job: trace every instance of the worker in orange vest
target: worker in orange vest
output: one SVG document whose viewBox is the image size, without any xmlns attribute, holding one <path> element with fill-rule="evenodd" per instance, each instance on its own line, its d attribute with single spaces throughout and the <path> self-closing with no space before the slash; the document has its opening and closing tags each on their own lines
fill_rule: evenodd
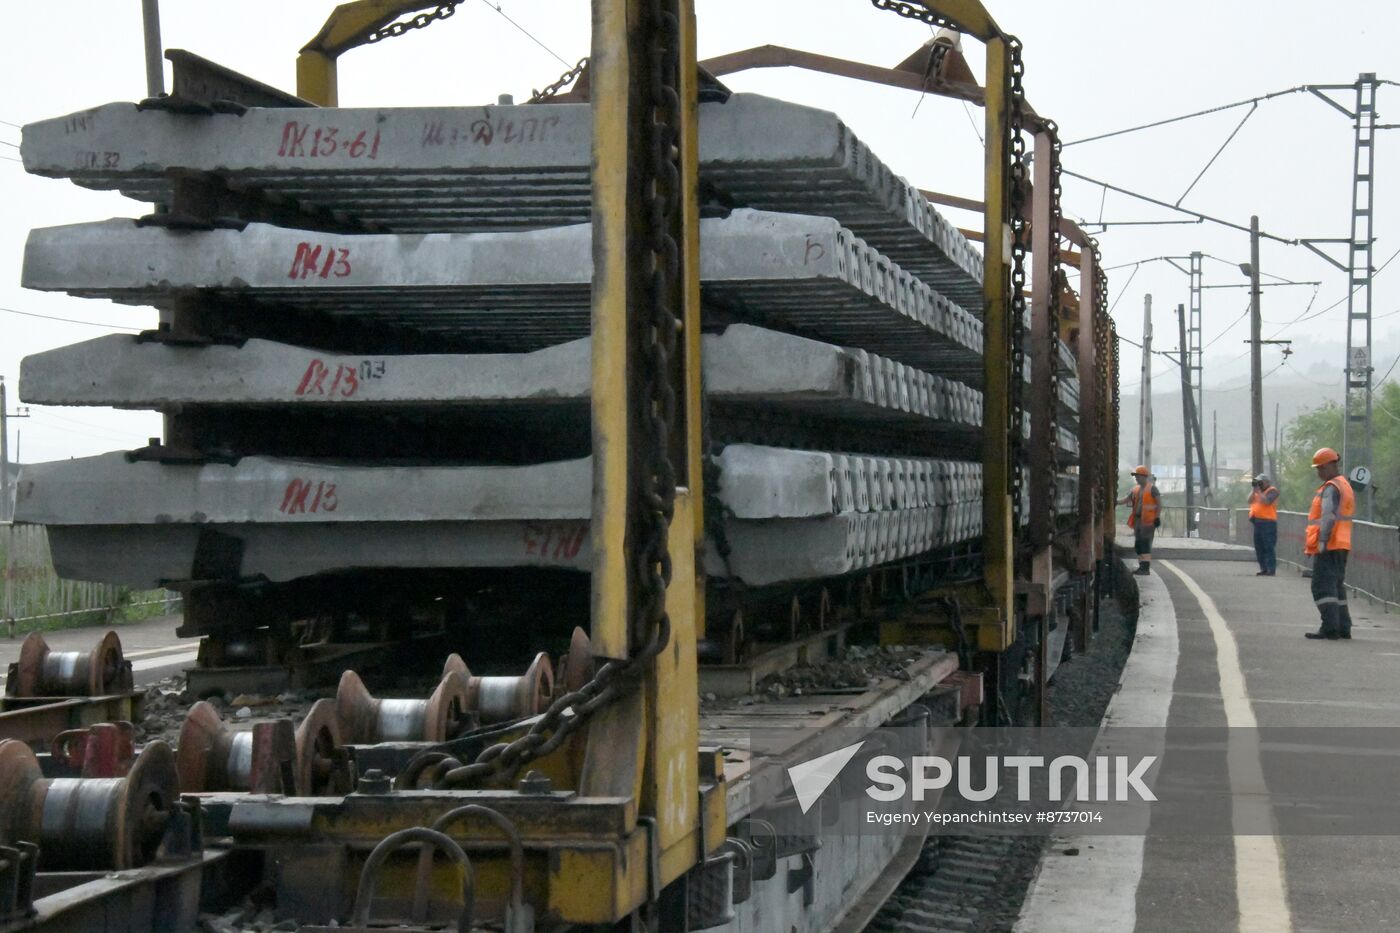
<svg viewBox="0 0 1400 933">
<path fill-rule="evenodd" d="M 1311 590 L 1321 618 L 1320 630 L 1304 633 L 1308 639 L 1351 639 L 1351 624 L 1345 586 L 1345 572 L 1350 549 L 1355 501 L 1354 491 L 1346 478 L 1341 475 L 1339 454 L 1331 448 L 1321 448 L 1314 455 L 1312 462 L 1322 483 L 1316 492 L 1309 511 L 1305 542 L 1305 554 L 1314 555 Z"/>
<path fill-rule="evenodd" d="M 1274 576 L 1276 569 L 1277 520 L 1277 502 L 1280 491 L 1272 485 L 1267 475 L 1262 473 L 1255 477 L 1249 501 L 1249 517 L 1253 527 L 1253 543 L 1260 569 L 1256 575 L 1263 576 Z"/>
<path fill-rule="evenodd" d="M 1137 484 L 1120 503 L 1131 507 L 1127 523 L 1134 532 L 1134 549 L 1140 564 L 1134 575 L 1150 575 L 1152 543 L 1156 528 L 1160 526 L 1160 495 L 1155 484 L 1150 482 L 1151 477 L 1146 465 L 1138 465 L 1133 472 Z"/>
</svg>

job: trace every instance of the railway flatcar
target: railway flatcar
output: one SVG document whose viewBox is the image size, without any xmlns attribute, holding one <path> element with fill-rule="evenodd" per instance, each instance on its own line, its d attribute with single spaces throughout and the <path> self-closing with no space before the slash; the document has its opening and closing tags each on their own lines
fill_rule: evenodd
<svg viewBox="0 0 1400 933">
<path fill-rule="evenodd" d="M 875 3 L 938 33 L 897 67 L 878 67 L 768 46 L 698 62 L 692 0 L 593 0 L 593 55 L 533 100 L 458 107 L 339 108 L 335 60 L 344 50 L 446 17 L 456 4 L 361 0 L 341 5 L 299 59 L 297 93 L 279 91 L 177 50 L 172 92 L 28 124 L 22 133 L 25 170 L 157 206 L 130 216 L 32 231 L 23 257 L 25 287 L 159 309 L 159 327 L 53 349 L 24 360 L 19 393 L 28 404 L 113 406 L 162 412 L 165 432 L 142 448 L 26 468 L 17 485 L 16 520 L 46 525 L 56 568 L 68 577 L 181 592 L 184 635 L 201 640 L 192 694 L 274 693 L 459 652 L 427 707 L 340 685 L 362 714 L 318 712 L 323 744 L 350 746 L 346 781 L 302 780 L 315 796 L 254 795 L 246 761 L 236 786 L 185 795 L 206 831 L 287 917 L 306 923 L 532 926 L 819 931 L 860 929 L 920 850 L 924 838 L 849 834 L 859 795 L 835 790 L 814 810 L 796 795 L 788 769 L 891 722 L 1038 724 L 1054 667 L 1093 639 L 1115 500 L 1117 350 L 1096 243 L 1060 214 L 1058 131 L 1025 99 L 1019 44 L 976 2 Z M 896 174 L 832 112 L 729 89 L 724 75 L 780 63 L 968 100 L 986 112 L 985 189 L 977 200 L 923 190 Z M 840 651 L 859 629 L 903 650 L 904 672 L 860 689 L 751 695 L 766 675 Z M 963 41 L 983 42 L 988 67 L 979 83 L 960 52 Z M 977 209 L 983 230 L 961 231 L 938 208 Z M 204 709 L 196 734 L 235 744 Z M 755 736 L 775 727 L 790 737 L 776 746 Z"/>
</svg>

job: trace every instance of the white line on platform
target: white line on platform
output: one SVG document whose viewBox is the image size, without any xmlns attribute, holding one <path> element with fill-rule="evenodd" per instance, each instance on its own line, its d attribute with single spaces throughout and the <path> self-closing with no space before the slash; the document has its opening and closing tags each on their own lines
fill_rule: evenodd
<svg viewBox="0 0 1400 933">
<path fill-rule="evenodd" d="M 1015 928 L 1016 933 L 1132 933 L 1136 926 L 1136 898 L 1143 871 L 1146 825 L 1138 834 L 1051 839 Z M 1176 615 L 1164 583 L 1158 577 L 1144 577 L 1139 580 L 1139 612 L 1133 646 L 1121 675 L 1120 684 L 1105 713 L 1103 726 L 1163 729 L 1167 722 L 1180 652 Z M 1073 859 L 1054 855 L 1071 843 L 1081 853 Z"/>
<path fill-rule="evenodd" d="M 1237 641 L 1213 600 L 1194 579 L 1167 560 L 1158 564 L 1178 577 L 1200 604 L 1209 626 L 1215 645 L 1222 701 L 1228 728 L 1243 730 L 1236 739 L 1232 734 L 1228 763 L 1232 800 L 1232 820 L 1237 833 L 1244 827 L 1257 827 L 1273 818 L 1259 750 L 1257 722 L 1240 662 Z M 1282 853 L 1278 836 L 1234 835 L 1236 888 L 1240 933 L 1285 933 L 1292 930 Z"/>
<path fill-rule="evenodd" d="M 197 658 L 197 650 L 188 650 L 183 653 L 175 655 L 166 655 L 139 660 L 132 662 L 133 672 L 138 672 L 165 667 L 193 663 Z"/>
<path fill-rule="evenodd" d="M 189 652 L 194 649 L 186 642 L 162 647 L 135 651 L 124 651 L 123 656 L 126 660 L 165 654 Z"/>
</svg>

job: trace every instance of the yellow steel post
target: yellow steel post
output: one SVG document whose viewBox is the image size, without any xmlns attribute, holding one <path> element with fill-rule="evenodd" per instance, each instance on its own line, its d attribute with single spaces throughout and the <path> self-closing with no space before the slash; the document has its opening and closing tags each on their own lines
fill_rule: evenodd
<svg viewBox="0 0 1400 933">
<path fill-rule="evenodd" d="M 625 658 L 633 651 L 631 621 L 635 598 L 639 487 L 654 451 L 647 449 L 640 419 L 649 402 L 640 383 L 652 295 L 651 234 L 648 226 L 650 153 L 644 148 L 653 116 L 649 45 L 657 26 L 644 0 L 594 0 L 590 77 L 593 120 L 593 377 L 592 390 L 594 479 L 591 532 L 593 556 L 592 635 L 596 651 L 606 658 Z M 698 573 L 700 460 L 700 368 L 698 254 L 698 149 L 693 7 L 690 0 L 671 0 L 681 28 L 678 74 L 673 78 L 680 101 L 677 143 L 681 183 L 679 212 L 670 231 L 678 248 L 678 278 L 669 297 L 678 313 L 680 331 L 669 373 L 678 401 L 670 454 L 680 484 L 668 536 L 672 575 L 665 596 L 671 639 L 649 668 L 643 689 L 602 710 L 591 725 L 581 793 L 630 796 L 639 801 L 639 813 L 653 818 L 653 865 L 634 865 L 658 886 L 678 878 L 700 858 L 697 629 L 703 606 Z"/>
<path fill-rule="evenodd" d="M 681 285 L 683 292 L 683 329 L 681 340 L 684 350 L 686 443 L 688 455 L 682 482 L 690 491 L 695 562 L 695 626 L 697 639 L 705 637 L 705 612 L 703 554 L 705 543 L 703 459 L 707 454 L 702 435 L 703 405 L 699 231 L 700 216 L 698 186 L 699 173 L 697 36 L 694 0 L 678 0 L 678 10 L 682 39 L 679 89 L 684 120 L 681 136 L 680 160 L 682 195 Z"/>
<path fill-rule="evenodd" d="M 1008 88 L 1011 74 L 1007 43 L 1000 35 L 986 39 L 985 124 L 984 374 L 984 397 L 982 451 L 984 487 L 983 542 L 984 575 L 994 606 L 1002 621 L 1000 628 L 984 625 L 978 627 L 979 647 L 985 650 L 1002 651 L 1015 640 L 1014 601 L 1014 547 L 1012 503 L 1009 492 L 1012 468 L 1009 432 L 1012 417 L 1011 394 L 1010 318 L 1011 308 L 1009 259 L 1011 248 L 1010 207 L 1008 194 L 1010 133 Z"/>
<path fill-rule="evenodd" d="M 435 0 L 353 0 L 335 7 L 318 33 L 300 52 L 296 65 L 297 95 L 320 106 L 338 107 L 337 58 L 344 52 L 366 42 L 371 32 L 389 24 L 405 13 L 436 5 Z"/>
<path fill-rule="evenodd" d="M 593 280 L 592 285 L 592 425 L 593 483 L 590 536 L 592 564 L 591 640 L 596 653 L 606 658 L 626 658 L 629 652 L 632 575 L 630 570 L 629 505 L 632 498 L 630 437 L 633 418 L 628 387 L 635 377 L 629 348 L 636 325 L 631 313 L 633 282 L 641 276 L 630 267 L 641 263 L 629 250 L 630 231 L 637 209 L 632 202 L 639 198 L 630 152 L 637 93 L 632 41 L 636 4 L 618 0 L 594 0 L 590 73 L 593 126 L 592 165 Z"/>
</svg>

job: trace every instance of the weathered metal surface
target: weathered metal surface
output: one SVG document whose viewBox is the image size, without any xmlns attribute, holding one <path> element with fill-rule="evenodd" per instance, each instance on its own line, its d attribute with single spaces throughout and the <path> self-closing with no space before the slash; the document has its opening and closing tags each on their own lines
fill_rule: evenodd
<svg viewBox="0 0 1400 933">
<path fill-rule="evenodd" d="M 711 664 L 703 666 L 700 671 L 700 691 L 725 698 L 749 695 L 757 692 L 759 682 L 771 675 L 788 669 L 799 664 L 817 664 L 839 653 L 845 646 L 847 633 L 853 623 L 845 623 L 825 631 L 820 631 L 792 641 L 765 649 L 737 664 Z"/>
<path fill-rule="evenodd" d="M 201 701 L 192 706 L 183 724 L 178 742 L 176 762 L 181 792 L 189 793 L 231 790 L 264 793 L 310 794 L 314 791 L 303 778 L 312 770 L 312 763 L 300 760 L 302 749 L 313 747 L 296 741 L 296 734 L 290 719 L 256 723 L 251 729 L 235 730 L 227 727 L 212 704 Z"/>
<path fill-rule="evenodd" d="M 0 840 L 32 842 L 40 847 L 39 868 L 44 871 L 119 870 L 147 865 L 156 855 L 175 809 L 178 787 L 174 753 L 162 741 L 148 743 L 125 776 L 109 778 L 45 778 L 32 751 L 22 741 L 0 740 Z"/>
<path fill-rule="evenodd" d="M 131 663 L 123 659 L 121 641 L 114 630 L 100 636 L 92 651 L 52 651 L 40 632 L 31 632 L 22 643 L 18 662 L 10 664 L 6 684 L 6 696 L 19 698 L 110 695 L 121 692 L 131 692 L 133 683 Z"/>
<path fill-rule="evenodd" d="M 78 930 L 96 933 L 128 933 L 132 931 L 182 931 L 194 929 L 200 910 L 202 887 L 206 879 L 224 868 L 223 863 L 231 853 L 223 848 L 137 868 L 106 872 L 74 873 L 40 876 L 41 885 L 53 891 L 34 900 L 35 916 L 5 930 L 62 933 Z"/>
<path fill-rule="evenodd" d="M 52 698 L 0 698 L 0 739 L 13 739 L 28 743 L 47 743 L 63 732 L 96 724 L 139 720 L 144 692 L 77 698 L 64 697 Z"/>
<path fill-rule="evenodd" d="M 390 699 L 372 697 L 355 671 L 347 669 L 342 675 L 337 691 L 336 705 L 340 736 L 346 743 L 367 744 L 384 741 L 416 741 L 439 742 L 455 737 L 472 719 L 468 704 L 468 676 L 462 671 L 448 671 L 429 697 L 424 699 L 406 698 Z"/>
<path fill-rule="evenodd" d="M 195 119 L 114 103 L 26 126 L 21 150 L 27 170 L 97 188 L 114 188 L 144 203 L 170 200 L 167 170 L 178 169 L 224 176 L 233 186 L 260 189 L 403 232 L 536 227 L 585 222 L 589 215 L 589 147 L 593 128 L 588 106 L 545 104 L 515 107 L 350 109 L 256 109 L 242 115 L 221 114 Z M 894 174 L 831 113 L 754 95 L 734 94 L 725 103 L 702 103 L 699 158 L 702 178 L 744 207 L 832 215 L 952 298 L 979 311 L 982 263 L 964 237 L 914 188 Z"/>
<path fill-rule="evenodd" d="M 172 231 L 116 220 L 32 230 L 25 252 L 24 286 L 133 303 L 169 305 L 177 294 L 195 290 L 271 314 L 297 310 L 392 323 L 441 338 L 507 350 L 528 350 L 588 335 L 592 266 L 590 224 L 518 232 L 337 235 L 250 224 L 242 230 Z M 906 363 L 972 381 L 980 380 L 981 322 L 829 218 L 739 210 L 726 217 L 701 221 L 700 275 L 708 298 L 743 314 L 808 331 L 824 339 L 850 343 Z"/>
<path fill-rule="evenodd" d="M 537 654 L 525 672 L 519 675 L 475 676 L 458 654 L 451 654 L 444 667 L 444 676 L 460 675 L 466 682 L 464 706 L 484 724 L 500 723 L 538 715 L 547 708 L 555 692 L 556 669 L 546 653 Z M 587 636 L 576 628 L 571 654 L 578 676 L 588 667 L 589 650 Z M 579 635 L 584 638 L 580 646 Z"/>
</svg>

